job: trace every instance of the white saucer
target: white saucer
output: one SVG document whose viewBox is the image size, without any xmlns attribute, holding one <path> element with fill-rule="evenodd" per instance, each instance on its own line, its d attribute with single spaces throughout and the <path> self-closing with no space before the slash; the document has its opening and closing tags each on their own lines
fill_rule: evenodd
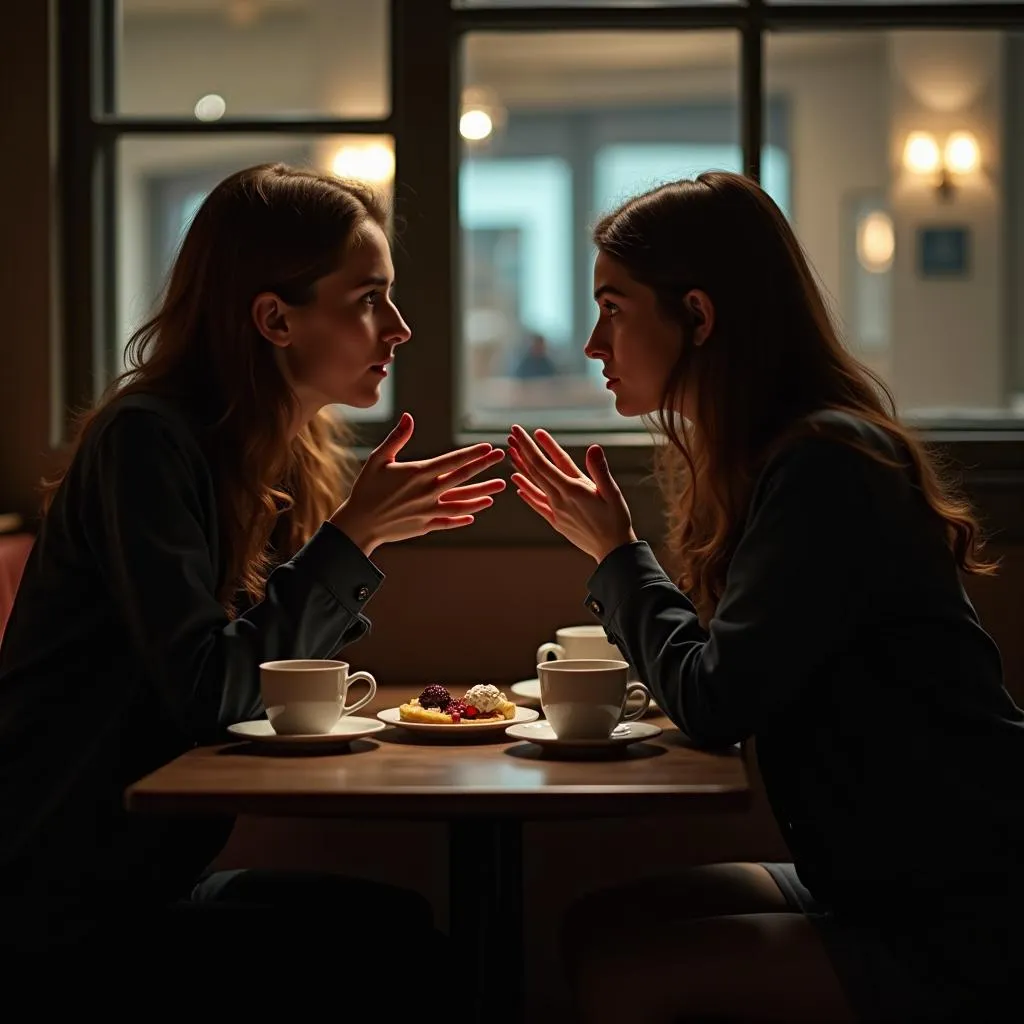
<svg viewBox="0 0 1024 1024">
<path fill-rule="evenodd" d="M 514 719 L 491 719 L 476 722 L 462 721 L 456 724 L 418 722 L 402 720 L 400 716 L 400 709 L 396 707 L 378 712 L 377 717 L 382 723 L 397 726 L 410 731 L 455 737 L 474 735 L 489 732 L 501 732 L 511 725 L 519 725 L 536 721 L 539 717 L 539 712 L 533 709 L 517 706 Z"/>
<path fill-rule="evenodd" d="M 337 745 L 376 733 L 384 729 L 384 724 L 373 719 L 349 715 L 341 718 L 331 732 L 323 734 L 277 734 L 267 719 L 236 723 L 229 726 L 227 731 L 237 738 L 258 743 L 262 745 L 308 747 L 312 746 Z"/>
<path fill-rule="evenodd" d="M 662 729 L 652 724 L 637 721 L 620 723 L 607 739 L 558 740 L 548 720 L 540 720 L 532 723 L 510 725 L 506 730 L 506 734 L 516 739 L 525 740 L 543 746 L 593 749 L 623 746 L 656 737 L 662 733 Z"/>
<path fill-rule="evenodd" d="M 515 682 L 511 687 L 511 692 L 523 698 L 540 703 L 540 682 L 538 678 Z M 653 697 L 652 698 L 647 713 L 653 713 L 661 711 Z M 627 707 L 634 706 L 640 702 L 633 700 L 627 701 Z"/>
</svg>

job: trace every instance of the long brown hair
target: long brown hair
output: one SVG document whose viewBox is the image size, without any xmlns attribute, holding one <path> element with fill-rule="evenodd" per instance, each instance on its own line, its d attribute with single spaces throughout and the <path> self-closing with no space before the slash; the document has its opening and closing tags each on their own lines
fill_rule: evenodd
<svg viewBox="0 0 1024 1024">
<path fill-rule="evenodd" d="M 968 503 L 956 495 L 936 462 L 907 428 L 898 423 L 893 397 L 882 381 L 844 348 L 796 236 L 772 199 L 750 179 L 731 173 L 713 172 L 667 184 L 632 199 L 598 222 L 593 237 L 599 249 L 624 266 L 633 279 L 653 289 L 662 312 L 680 325 L 683 335 L 682 354 L 668 376 L 655 424 L 666 442 L 657 446 L 656 474 L 666 500 L 669 545 L 681 588 L 689 593 L 706 623 L 723 593 L 728 566 L 741 534 L 755 480 L 771 451 L 796 432 L 813 429 L 806 417 L 825 408 L 847 412 L 883 430 L 907 458 L 906 470 L 932 510 L 943 521 L 949 545 L 959 567 L 968 573 L 991 573 L 995 566 L 980 559 L 981 539 Z M 706 292 L 716 312 L 711 337 L 701 346 L 691 344 L 696 321 L 682 297 L 693 288 Z M 697 397 L 693 423 L 684 422 L 679 414 L 685 391 Z M 885 462 L 885 456 L 842 433 L 836 437 Z"/>
<path fill-rule="evenodd" d="M 345 426 L 327 409 L 292 437 L 295 397 L 252 319 L 251 304 L 260 292 L 273 292 L 293 306 L 313 300 L 317 281 L 338 268 L 351 237 L 368 219 L 387 229 L 390 211 L 381 196 L 362 184 L 280 164 L 264 164 L 233 173 L 214 188 L 198 210 L 184 238 L 156 312 L 130 337 L 126 355 L 127 369 L 115 379 L 101 400 L 78 419 L 74 451 L 104 407 L 121 396 L 139 393 L 162 395 L 188 408 L 201 422 L 201 443 L 210 461 L 217 490 L 220 542 L 225 566 L 218 597 L 231 614 L 239 591 L 261 599 L 274 543 L 279 553 L 292 554 L 338 506 L 352 477 Z M 44 482 L 44 513 L 64 476 Z"/>
</svg>

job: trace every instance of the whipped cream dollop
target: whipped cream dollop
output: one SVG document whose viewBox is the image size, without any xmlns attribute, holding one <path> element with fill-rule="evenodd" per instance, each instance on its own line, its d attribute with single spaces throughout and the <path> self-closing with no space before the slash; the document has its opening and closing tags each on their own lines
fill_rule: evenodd
<svg viewBox="0 0 1024 1024">
<path fill-rule="evenodd" d="M 463 699 L 467 705 L 475 706 L 480 712 L 485 713 L 495 710 L 505 702 L 504 696 L 493 684 L 476 684 L 467 691 Z"/>
</svg>

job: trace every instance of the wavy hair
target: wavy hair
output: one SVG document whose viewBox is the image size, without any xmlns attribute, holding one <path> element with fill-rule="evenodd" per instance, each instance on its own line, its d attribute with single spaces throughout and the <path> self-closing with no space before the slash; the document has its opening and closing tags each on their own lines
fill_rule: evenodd
<svg viewBox="0 0 1024 1024">
<path fill-rule="evenodd" d="M 816 429 L 805 419 L 816 410 L 845 411 L 883 430 L 906 457 L 906 469 L 934 514 L 942 520 L 950 548 L 961 571 L 988 575 L 996 567 L 981 558 L 982 540 L 969 504 L 955 491 L 938 459 L 897 419 L 893 397 L 882 381 L 844 348 L 798 240 L 779 208 L 758 185 L 740 174 L 711 172 L 658 187 L 631 199 L 598 222 L 592 235 L 598 248 L 623 266 L 633 279 L 653 289 L 662 313 L 681 326 L 683 337 L 680 357 L 668 375 L 654 425 L 664 442 L 657 446 L 656 475 L 666 501 L 669 546 L 681 588 L 689 593 L 706 624 L 724 591 L 727 570 L 742 531 L 755 479 L 772 451 L 796 433 Z M 711 336 L 703 346 L 690 343 L 697 325 L 683 297 L 694 288 L 707 292 L 716 313 Z M 679 416 L 685 391 L 697 398 L 693 423 Z M 836 438 L 883 462 L 886 457 L 839 431 Z"/>
<path fill-rule="evenodd" d="M 339 268 L 352 238 L 367 220 L 387 230 L 391 211 L 382 196 L 363 184 L 281 164 L 264 164 L 242 170 L 221 181 L 203 202 L 184 237 L 156 312 L 131 335 L 126 352 L 127 369 L 115 379 L 99 402 L 77 418 L 73 454 L 102 410 L 118 397 L 138 393 L 162 395 L 192 410 L 201 426 L 201 443 L 210 462 L 217 491 L 220 542 L 225 566 L 217 597 L 232 615 L 239 595 L 261 600 L 274 553 L 293 554 L 337 508 L 354 474 L 347 428 L 326 408 L 294 435 L 295 396 L 276 363 L 271 345 L 261 336 L 250 313 L 254 298 L 263 291 L 275 293 L 292 306 L 312 302 L 318 280 Z M 44 515 L 63 476 L 43 481 Z"/>
</svg>

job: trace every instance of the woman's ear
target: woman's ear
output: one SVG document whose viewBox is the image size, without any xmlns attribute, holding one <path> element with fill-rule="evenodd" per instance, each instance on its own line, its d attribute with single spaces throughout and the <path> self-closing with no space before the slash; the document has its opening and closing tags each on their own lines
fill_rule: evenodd
<svg viewBox="0 0 1024 1024">
<path fill-rule="evenodd" d="M 257 295 L 252 304 L 251 313 L 254 323 L 261 335 L 278 348 L 287 348 L 292 342 L 289 320 L 289 307 L 275 293 L 265 292 Z"/>
<path fill-rule="evenodd" d="M 715 320 L 715 312 L 713 304 L 707 293 L 699 289 L 692 289 L 684 295 L 683 302 L 694 326 L 693 344 L 698 347 L 703 345 L 713 331 Z"/>
</svg>

